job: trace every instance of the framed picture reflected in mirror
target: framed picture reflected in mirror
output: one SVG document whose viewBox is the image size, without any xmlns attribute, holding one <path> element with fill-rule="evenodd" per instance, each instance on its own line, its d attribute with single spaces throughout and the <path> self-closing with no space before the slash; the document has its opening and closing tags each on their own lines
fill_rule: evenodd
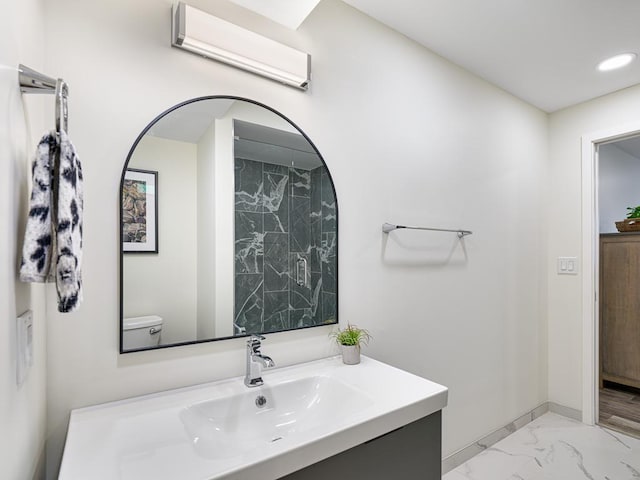
<svg viewBox="0 0 640 480">
<path fill-rule="evenodd" d="M 122 231 L 123 253 L 158 253 L 158 197 L 157 193 L 158 175 L 157 171 L 133 169 L 127 169 L 122 190 Z"/>
</svg>

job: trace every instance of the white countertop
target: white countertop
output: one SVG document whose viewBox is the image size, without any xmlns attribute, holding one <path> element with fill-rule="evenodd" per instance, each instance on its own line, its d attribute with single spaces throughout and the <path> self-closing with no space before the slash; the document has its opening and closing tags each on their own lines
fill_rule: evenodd
<svg viewBox="0 0 640 480">
<path fill-rule="evenodd" d="M 72 410 L 59 480 L 146 480 L 211 480 L 220 478 L 250 480 L 276 479 L 384 434 L 444 408 L 447 402 L 447 388 L 364 356 L 360 365 L 345 366 L 339 356 L 282 368 L 263 371 L 264 387 L 246 388 L 241 377 Z M 262 444 L 258 448 L 222 458 L 202 454 L 202 445 L 196 448 L 198 439 L 188 432 L 184 422 L 179 418 L 188 406 L 213 400 L 260 394 L 260 390 L 310 376 L 328 377 L 352 388 L 357 395 L 369 399 L 347 415 L 331 415 L 328 421 L 289 435 L 276 442 Z"/>
</svg>

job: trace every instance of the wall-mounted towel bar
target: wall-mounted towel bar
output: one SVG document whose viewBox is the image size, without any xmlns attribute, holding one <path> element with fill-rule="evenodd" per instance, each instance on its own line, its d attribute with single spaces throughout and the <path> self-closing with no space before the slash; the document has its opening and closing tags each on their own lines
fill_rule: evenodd
<svg viewBox="0 0 640 480">
<path fill-rule="evenodd" d="M 19 78 L 20 88 L 23 93 L 32 93 L 51 94 L 55 92 L 57 80 L 51 77 L 45 75 L 21 64 L 20 64 L 18 69 L 19 73 Z"/>
<path fill-rule="evenodd" d="M 68 109 L 67 105 L 68 91 L 68 85 L 61 79 L 55 79 L 45 75 L 21 64 L 18 69 L 19 73 L 19 80 L 21 92 L 31 94 L 55 94 L 56 99 L 55 114 L 55 120 L 56 132 L 64 131 L 68 133 Z"/>
<path fill-rule="evenodd" d="M 387 234 L 394 230 L 399 229 L 407 229 L 422 230 L 444 232 L 448 232 L 457 233 L 458 237 L 462 238 L 467 235 L 471 235 L 473 232 L 468 230 L 456 229 L 445 229 L 425 227 L 416 227 L 412 226 L 396 225 L 388 223 L 384 223 L 382 226 L 382 231 Z"/>
<path fill-rule="evenodd" d="M 22 93 L 31 94 L 55 94 L 55 131 L 59 142 L 61 142 L 61 132 L 68 133 L 68 110 L 67 101 L 69 92 L 67 84 L 61 79 L 55 79 L 45 75 L 21 64 L 18 69 L 20 89 Z M 53 179 L 59 179 L 60 157 L 60 151 L 58 147 L 55 153 L 51 167 Z M 58 182 L 52 179 L 52 190 L 53 198 L 58 198 Z M 52 212 L 55 218 L 57 214 L 58 203 L 54 202 L 52 206 Z"/>
</svg>

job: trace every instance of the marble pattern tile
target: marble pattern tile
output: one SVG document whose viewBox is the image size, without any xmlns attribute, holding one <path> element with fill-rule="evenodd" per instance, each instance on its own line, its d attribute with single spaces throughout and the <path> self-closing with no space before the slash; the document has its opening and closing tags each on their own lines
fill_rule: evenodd
<svg viewBox="0 0 640 480">
<path fill-rule="evenodd" d="M 322 172 L 326 169 L 323 167 L 318 167 L 310 172 L 310 183 L 311 187 L 310 196 L 311 208 L 312 212 L 321 212 L 322 190 L 321 188 L 322 184 Z"/>
<path fill-rule="evenodd" d="M 290 299 L 291 308 L 296 309 L 310 309 L 312 300 L 311 289 L 311 272 L 309 268 L 309 254 L 293 253 L 289 253 L 289 262 L 291 274 L 289 287 L 291 292 Z M 298 266 L 299 259 L 306 259 L 307 269 L 305 270 L 300 264 L 300 269 Z M 298 285 L 298 269 L 300 274 L 300 279 L 304 285 Z"/>
<path fill-rule="evenodd" d="M 239 158 L 236 158 L 234 167 L 235 183 L 235 211 L 259 212 L 263 212 L 263 203 L 264 199 L 263 188 L 263 163 Z"/>
<path fill-rule="evenodd" d="M 309 267 L 311 272 L 318 273 L 322 273 L 322 267 L 320 259 L 320 241 L 316 242 L 316 241 L 312 236 L 312 240 L 310 248 L 310 252 L 309 256 L 310 262 Z"/>
<path fill-rule="evenodd" d="M 264 232 L 289 232 L 289 197 L 287 188 L 289 180 L 289 175 L 269 172 L 263 173 L 264 195 L 263 199 L 264 217 Z M 286 167 L 279 167 L 285 169 L 286 173 Z"/>
<path fill-rule="evenodd" d="M 327 263 L 331 257 L 335 257 L 337 253 L 337 233 L 330 231 L 322 233 L 321 238 L 320 261 L 323 263 Z"/>
<path fill-rule="evenodd" d="M 266 163 L 262 163 L 263 167 L 263 173 L 271 173 L 279 175 L 284 175 L 289 176 L 289 172 L 290 168 L 286 166 L 282 165 L 274 164 L 264 162 Z"/>
<path fill-rule="evenodd" d="M 263 217 L 262 213 L 236 211 L 235 216 L 235 270 L 236 274 L 254 273 L 263 273 L 263 268 L 264 236 L 263 229 Z"/>
<path fill-rule="evenodd" d="M 268 232 L 264 234 L 264 259 L 263 263 L 264 279 L 264 292 L 283 291 L 288 291 L 290 279 L 290 269 L 288 257 L 289 255 L 289 237 L 287 233 L 280 233 Z"/>
<path fill-rule="evenodd" d="M 321 324 L 336 318 L 337 262 L 337 241 L 334 191 L 325 167 L 319 167 L 310 171 L 284 166 L 236 158 L 235 169 L 236 188 L 235 195 L 235 270 L 236 300 L 235 311 L 236 333 L 269 331 Z M 301 286 L 296 283 L 296 260 L 301 254 L 307 261 L 305 284 Z"/>
<path fill-rule="evenodd" d="M 541 416 L 443 476 L 443 480 L 625 480 L 640 479 L 640 440 L 596 426 L 588 426 L 578 421 L 549 412 Z"/>
<path fill-rule="evenodd" d="M 529 412 L 525 413 L 517 419 L 489 434 L 472 444 L 444 458 L 442 462 L 442 469 L 443 473 L 447 473 L 489 447 L 508 436 L 528 423 L 550 411 L 554 412 L 569 418 L 577 419 L 581 419 L 581 412 L 567 407 L 562 407 L 552 402 L 545 402 Z"/>
<path fill-rule="evenodd" d="M 311 312 L 313 319 L 313 324 L 318 325 L 323 323 L 322 308 L 322 277 L 321 273 L 311 272 Z"/>
<path fill-rule="evenodd" d="M 321 272 L 323 280 L 323 292 L 335 294 L 337 292 L 336 269 L 337 260 L 336 256 L 332 256 L 327 259 L 327 261 L 322 263 L 322 272 Z"/>
<path fill-rule="evenodd" d="M 321 273 L 320 251 L 322 240 L 322 221 L 321 180 L 323 167 L 319 167 L 311 171 L 311 185 L 310 208 L 310 222 L 311 248 L 310 267 L 313 272 Z"/>
<path fill-rule="evenodd" d="M 323 292 L 336 293 L 337 289 L 336 272 L 337 263 L 336 248 L 336 234 L 332 232 L 322 233 L 322 244 L 319 252 L 321 265 L 321 272 L 323 280 Z"/>
<path fill-rule="evenodd" d="M 336 295 L 332 293 L 328 293 L 327 291 L 323 291 L 322 298 L 322 315 L 320 323 L 327 323 L 331 321 L 335 321 L 337 317 L 337 310 Z"/>
<path fill-rule="evenodd" d="M 322 213 L 322 232 L 337 232 L 336 201 L 334 191 L 326 169 L 324 169 L 321 176 L 321 191 Z"/>
<path fill-rule="evenodd" d="M 310 250 L 310 220 L 309 216 L 310 208 L 309 199 L 302 197 L 291 197 L 290 224 L 290 252 L 308 253 Z"/>
<path fill-rule="evenodd" d="M 263 321 L 263 274 L 242 274 L 235 276 L 235 304 L 234 331 L 241 333 L 257 333 L 262 331 Z"/>
<path fill-rule="evenodd" d="M 289 291 L 284 291 L 282 292 L 264 292 L 264 317 L 263 332 L 270 332 L 277 331 L 289 328 Z"/>
<path fill-rule="evenodd" d="M 311 326 L 315 324 L 313 320 L 312 309 L 295 309 L 289 311 L 290 318 L 290 322 L 291 328 L 299 328 Z"/>
<path fill-rule="evenodd" d="M 291 195 L 301 197 L 305 197 L 309 198 L 311 190 L 311 175 L 310 171 L 306 170 L 291 168 L 290 171 Z"/>
</svg>

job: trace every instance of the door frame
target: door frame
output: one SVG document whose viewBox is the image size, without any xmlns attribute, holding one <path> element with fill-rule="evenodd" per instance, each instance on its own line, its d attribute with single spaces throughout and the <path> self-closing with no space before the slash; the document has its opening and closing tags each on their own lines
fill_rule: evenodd
<svg viewBox="0 0 640 480">
<path fill-rule="evenodd" d="M 595 425 L 598 419 L 599 371 L 599 237 L 598 210 L 598 146 L 632 136 L 640 135 L 640 122 L 635 122 L 583 135 L 581 152 L 582 160 L 582 268 L 583 275 L 582 282 L 583 351 L 582 414 L 582 422 L 589 425 Z"/>
</svg>

